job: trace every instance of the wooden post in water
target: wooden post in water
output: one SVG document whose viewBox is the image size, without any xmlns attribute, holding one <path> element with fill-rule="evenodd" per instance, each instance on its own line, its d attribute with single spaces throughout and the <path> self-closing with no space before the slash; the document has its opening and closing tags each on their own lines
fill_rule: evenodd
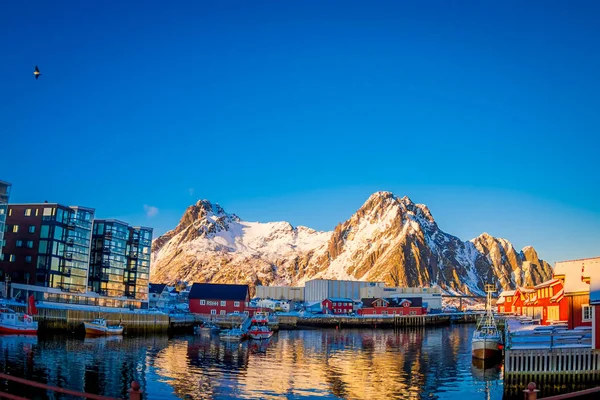
<svg viewBox="0 0 600 400">
<path fill-rule="evenodd" d="M 537 400 L 537 394 L 540 390 L 536 389 L 536 385 L 534 382 L 530 382 L 527 386 L 527 389 L 523 391 L 524 393 L 524 400 Z"/>
<path fill-rule="evenodd" d="M 129 394 L 129 399 L 132 400 L 141 400 L 142 391 L 140 389 L 140 385 L 137 381 L 133 381 L 132 380 L 130 389 L 128 390 Z"/>
</svg>

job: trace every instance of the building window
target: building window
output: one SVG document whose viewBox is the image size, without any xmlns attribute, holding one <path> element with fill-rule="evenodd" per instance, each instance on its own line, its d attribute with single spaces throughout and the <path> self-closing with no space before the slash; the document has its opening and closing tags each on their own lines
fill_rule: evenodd
<svg viewBox="0 0 600 400">
<path fill-rule="evenodd" d="M 28 232 L 31 233 L 35 233 L 35 225 L 30 225 L 28 229 Z"/>
<path fill-rule="evenodd" d="M 24 214 L 26 216 L 31 216 L 31 209 L 27 208 L 29 209 L 25 209 Z"/>
<path fill-rule="evenodd" d="M 211 310 L 211 315 L 216 315 L 216 310 L 214 309 Z"/>
<path fill-rule="evenodd" d="M 28 256 L 30 255 L 26 256 L 25 257 L 25 262 L 27 263 L 31 263 L 32 261 L 32 256 Z"/>
<path fill-rule="evenodd" d="M 16 258 L 17 257 L 13 254 L 12 253 L 9 257 L 9 262 L 15 262 Z"/>
<path fill-rule="evenodd" d="M 582 321 L 585 322 L 591 322 L 592 320 L 592 307 L 589 305 L 586 304 L 582 306 Z"/>
<path fill-rule="evenodd" d="M 220 315 L 225 315 L 226 313 L 226 311 L 224 310 L 220 310 Z"/>
<path fill-rule="evenodd" d="M 28 240 L 26 243 L 26 247 L 32 249 L 33 247 L 33 242 L 32 240 Z"/>
<path fill-rule="evenodd" d="M 13 225 L 12 233 L 13 231 L 13 233 L 17 233 L 19 229 L 19 225 Z"/>
<path fill-rule="evenodd" d="M 200 304 L 199 302 L 200 305 L 205 305 L 205 300 L 200 300 Z"/>
<path fill-rule="evenodd" d="M 12 216 L 12 209 L 9 209 L 9 211 L 8 216 Z"/>
<path fill-rule="evenodd" d="M 226 301 L 221 300 L 220 305 L 222 306 L 226 306 Z"/>
<path fill-rule="evenodd" d="M 239 307 L 240 303 L 239 301 L 235 301 L 234 303 L 234 307 Z"/>
<path fill-rule="evenodd" d="M 15 244 L 16 247 L 18 248 L 23 247 L 23 241 L 21 240 L 17 240 Z"/>
</svg>

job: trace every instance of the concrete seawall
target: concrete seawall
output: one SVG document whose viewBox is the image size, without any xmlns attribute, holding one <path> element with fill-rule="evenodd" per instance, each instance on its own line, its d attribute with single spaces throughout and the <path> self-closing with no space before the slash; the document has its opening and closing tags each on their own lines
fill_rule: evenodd
<svg viewBox="0 0 600 400">
<path fill-rule="evenodd" d="M 284 317 L 288 320 L 282 320 L 283 316 L 279 316 L 281 329 L 291 328 L 312 327 L 365 328 L 395 328 L 415 326 L 427 326 L 446 325 L 450 323 L 450 317 L 446 315 L 401 316 L 366 316 L 362 317 L 344 316 L 335 316 L 312 317 Z M 296 318 L 295 324 L 292 318 Z"/>
<path fill-rule="evenodd" d="M 38 307 L 38 314 L 33 317 L 38 323 L 38 331 L 42 333 L 54 331 L 65 332 L 83 332 L 83 322 L 89 322 L 96 318 L 101 317 L 105 319 L 108 325 L 118 325 L 119 323 L 123 325 L 127 334 L 164 333 L 170 330 L 185 330 L 192 329 L 196 322 L 196 318 L 191 315 L 176 315 L 170 316 L 166 314 L 154 313 L 146 313 L 123 311 L 99 311 L 68 309 L 42 308 Z M 11 306 L 16 312 L 25 312 L 25 306 Z"/>
</svg>

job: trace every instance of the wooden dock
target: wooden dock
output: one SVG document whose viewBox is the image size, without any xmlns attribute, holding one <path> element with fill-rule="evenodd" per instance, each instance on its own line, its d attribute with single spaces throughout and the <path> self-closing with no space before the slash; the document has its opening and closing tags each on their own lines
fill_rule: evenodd
<svg viewBox="0 0 600 400">
<path fill-rule="evenodd" d="M 445 325 L 450 323 L 450 316 L 441 314 L 433 315 L 409 316 L 392 315 L 390 316 L 357 316 L 335 315 L 327 315 L 316 317 L 298 317 L 296 324 L 299 327 L 303 326 L 314 327 L 356 328 L 395 328 L 425 326 Z"/>
</svg>

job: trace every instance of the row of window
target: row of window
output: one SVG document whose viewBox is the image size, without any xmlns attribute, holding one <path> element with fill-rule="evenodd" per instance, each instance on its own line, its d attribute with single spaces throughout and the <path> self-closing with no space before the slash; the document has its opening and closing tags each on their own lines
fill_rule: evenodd
<svg viewBox="0 0 600 400">
<path fill-rule="evenodd" d="M 226 306 L 226 301 L 222 300 L 220 302 L 220 306 L 222 306 L 222 307 Z M 238 307 L 240 306 L 240 302 L 239 301 L 235 301 L 234 303 L 234 307 Z M 201 305 L 206 305 L 206 300 L 200 300 L 199 303 Z M 218 302 L 216 301 L 210 301 L 209 299 L 209 302 L 214 303 Z M 208 304 L 211 305 L 217 305 L 215 304 Z M 247 302 L 246 305 L 247 307 Z"/>
<path fill-rule="evenodd" d="M 210 312 L 211 315 L 217 315 L 217 310 L 213 309 L 211 309 Z M 226 311 L 224 310 L 220 310 L 219 314 L 222 315 L 226 315 Z M 249 315 L 249 312 L 247 311 L 242 312 L 246 315 Z"/>
<path fill-rule="evenodd" d="M 515 311 L 517 315 L 527 315 L 536 318 L 542 318 L 542 313 L 543 307 L 517 307 Z M 591 322 L 593 309 L 591 305 L 583 304 L 582 307 L 582 322 Z M 546 308 L 548 313 L 547 320 L 558 320 L 559 316 L 559 306 L 550 306 Z M 506 309 L 502 306 L 499 308 L 501 313 Z"/>
<path fill-rule="evenodd" d="M 18 233 L 19 231 L 19 225 L 17 224 L 12 225 L 6 224 L 4 228 L 4 232 L 6 233 L 10 232 L 14 233 Z M 29 233 L 35 233 L 35 229 L 36 229 L 35 225 L 29 225 L 28 230 Z"/>
<path fill-rule="evenodd" d="M 0 261 L 16 262 L 17 257 L 13 254 L 8 254 L 0 253 Z M 32 261 L 32 256 L 28 255 L 24 257 L 25 264 L 26 263 L 31 263 Z"/>
<path fill-rule="evenodd" d="M 25 247 L 31 249 L 33 248 L 33 241 L 31 240 L 29 240 L 25 242 L 22 240 L 17 240 L 15 244 L 17 248 L 19 248 L 24 247 L 24 242 L 26 246 Z"/>
</svg>

